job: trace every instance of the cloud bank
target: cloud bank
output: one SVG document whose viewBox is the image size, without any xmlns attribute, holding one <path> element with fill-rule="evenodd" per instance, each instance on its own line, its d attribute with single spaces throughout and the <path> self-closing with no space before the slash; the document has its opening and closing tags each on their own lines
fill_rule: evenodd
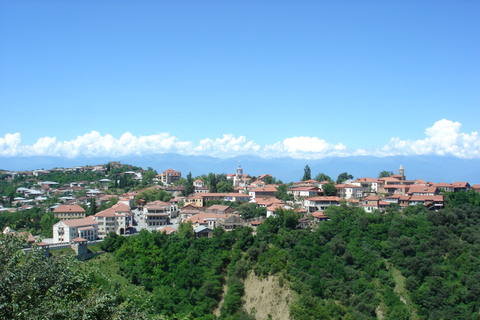
<svg viewBox="0 0 480 320">
<path fill-rule="evenodd" d="M 183 155 L 204 155 L 224 158 L 242 155 L 257 155 L 263 157 L 291 157 L 299 159 L 316 159 L 339 156 L 341 157 L 367 155 L 380 157 L 402 155 L 448 155 L 466 159 L 480 158 L 480 139 L 477 132 L 467 133 L 461 133 L 461 123 L 443 119 L 425 130 L 425 138 L 421 140 L 403 140 L 399 137 L 391 138 L 386 145 L 378 149 L 350 149 L 341 143 L 335 145 L 317 137 L 291 137 L 271 145 L 261 146 L 243 136 L 236 137 L 230 134 L 226 134 L 221 138 L 212 139 L 208 138 L 202 140 L 197 144 L 190 141 L 181 141 L 168 133 L 161 133 L 154 135 L 137 137 L 128 132 L 117 138 L 107 134 L 103 135 L 95 131 L 82 135 L 71 141 L 58 141 L 56 137 L 41 137 L 34 145 L 23 145 L 20 133 L 8 134 L 0 138 L 0 157 L 58 156 L 71 158 L 80 157 L 118 157 L 132 155 L 145 155 L 163 153 L 177 153 Z"/>
</svg>

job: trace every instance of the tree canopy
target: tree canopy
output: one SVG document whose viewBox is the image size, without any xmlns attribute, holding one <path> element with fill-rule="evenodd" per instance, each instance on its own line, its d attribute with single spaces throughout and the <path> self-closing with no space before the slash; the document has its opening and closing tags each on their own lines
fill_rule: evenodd
<svg viewBox="0 0 480 320">
<path fill-rule="evenodd" d="M 380 179 L 385 177 L 389 177 L 393 175 L 394 175 L 393 171 L 389 171 L 383 170 L 385 171 L 381 171 L 379 174 L 378 178 Z"/>
<path fill-rule="evenodd" d="M 333 181 L 330 176 L 327 175 L 323 173 L 319 173 L 315 178 L 316 181 L 320 182 L 327 181 L 331 182 Z"/>
<path fill-rule="evenodd" d="M 339 184 L 343 183 L 344 181 L 353 179 L 353 175 L 346 173 L 348 172 L 344 172 L 340 174 L 339 175 L 337 179 L 336 183 Z"/>
<path fill-rule="evenodd" d="M 308 164 L 307 164 L 304 169 L 304 174 L 301 180 L 302 181 L 312 180 L 311 179 L 311 170 Z"/>
<path fill-rule="evenodd" d="M 337 194 L 337 190 L 334 184 L 333 183 L 329 183 L 324 185 L 323 185 L 322 189 L 325 196 L 336 196 Z"/>
<path fill-rule="evenodd" d="M 146 189 L 135 196 L 134 203 L 135 206 L 137 206 L 139 200 L 144 200 L 146 203 L 158 200 L 165 202 L 167 202 L 174 197 L 170 195 L 170 194 L 163 190 L 157 189 Z"/>
</svg>

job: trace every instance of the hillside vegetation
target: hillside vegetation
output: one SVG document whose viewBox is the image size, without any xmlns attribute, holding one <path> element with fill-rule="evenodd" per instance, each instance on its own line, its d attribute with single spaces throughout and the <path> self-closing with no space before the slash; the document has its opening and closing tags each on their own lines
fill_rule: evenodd
<svg viewBox="0 0 480 320">
<path fill-rule="evenodd" d="M 387 213 L 365 213 L 363 209 L 349 206 L 330 207 L 325 212 L 332 220 L 320 223 L 313 229 L 297 229 L 299 215 L 290 211 L 277 211 L 277 217 L 269 217 L 257 229 L 243 228 L 230 232 L 217 228 L 212 238 L 195 239 L 191 225 L 181 225 L 178 232 L 172 235 L 143 231 L 132 237 L 113 237 L 104 242 L 103 249 L 112 252 L 103 262 L 68 263 L 69 268 L 63 267 L 62 256 L 57 256 L 46 264 L 37 252 L 32 256 L 18 254 L 18 243 L 12 247 L 7 238 L 1 237 L 4 250 L 0 256 L 1 278 L 0 315 L 5 318 L 20 319 L 42 318 L 42 312 L 57 319 L 93 318 L 98 319 L 146 318 L 157 319 L 216 319 L 215 310 L 219 309 L 219 319 L 480 319 L 480 208 L 477 193 L 447 194 L 447 208 L 437 212 L 430 212 L 421 206 L 409 207 L 401 212 L 391 208 Z M 112 275 L 118 272 L 118 277 L 103 276 L 104 273 Z"/>
<path fill-rule="evenodd" d="M 213 238 L 194 239 L 191 227 L 184 225 L 176 235 L 142 232 L 138 236 L 127 238 L 115 253 L 121 272 L 135 284 L 143 286 L 153 294 L 152 307 L 155 313 L 168 316 L 187 315 L 196 319 L 214 319 L 213 311 L 222 297 L 224 283 L 228 287 L 221 309 L 220 319 L 255 319 L 255 311 L 249 305 L 252 295 L 245 295 L 245 281 L 251 272 L 260 277 L 276 276 L 280 287 L 291 288 L 296 294 L 294 300 L 290 302 L 289 314 L 292 319 L 368 319 L 372 318 L 395 319 L 480 319 L 480 208 L 470 194 L 449 194 L 449 208 L 433 213 L 420 206 L 407 208 L 401 212 L 392 210 L 387 213 L 366 213 L 360 208 L 345 206 L 331 207 L 325 212 L 332 220 L 319 224 L 317 229 L 296 229 L 298 217 L 294 212 L 278 211 L 276 218 L 271 217 L 259 226 L 255 235 L 250 228 L 238 229 L 230 233 L 217 228 Z"/>
</svg>

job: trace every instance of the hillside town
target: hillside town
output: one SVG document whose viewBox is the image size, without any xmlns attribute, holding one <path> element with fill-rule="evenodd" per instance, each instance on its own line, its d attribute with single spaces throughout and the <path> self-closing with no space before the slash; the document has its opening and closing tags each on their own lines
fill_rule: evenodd
<svg viewBox="0 0 480 320">
<path fill-rule="evenodd" d="M 298 213 L 298 228 L 311 228 L 329 218 L 324 212 L 327 207 L 345 205 L 363 208 L 366 213 L 396 211 L 412 206 L 423 206 L 427 209 L 436 211 L 444 207 L 444 192 L 475 191 L 480 193 L 480 185 L 471 185 L 467 182 L 442 183 L 425 181 L 418 177 L 408 179 L 401 164 L 397 174 L 384 171 L 381 177 L 362 177 L 354 179 L 345 173 L 346 179 L 340 179 L 335 182 L 327 176 L 322 174 L 326 179 L 311 179 L 309 167 L 305 168 L 307 180 L 284 184 L 277 180 L 270 174 L 263 174 L 256 177 L 244 173 L 240 163 L 234 173 L 202 175 L 194 179 L 190 174 L 184 179 L 181 172 L 168 168 L 159 174 L 151 168 L 145 169 L 115 162 L 101 165 L 16 172 L 1 171 L 1 184 L 0 222 L 4 233 L 22 232 L 29 235 L 31 244 L 41 237 L 43 244 L 63 244 L 72 242 L 101 240 L 112 232 L 118 235 L 130 236 L 144 230 L 171 233 L 177 232 L 180 224 L 185 223 L 191 224 L 196 237 L 212 237 L 214 229 L 219 227 L 227 231 L 246 226 L 255 228 L 269 217 L 275 217 L 278 210 L 291 210 Z M 20 213 L 35 209 L 38 214 L 26 220 Z M 16 214 L 16 218 L 5 219 L 8 214 Z M 49 214 L 51 218 L 48 223 L 44 216 Z"/>
</svg>

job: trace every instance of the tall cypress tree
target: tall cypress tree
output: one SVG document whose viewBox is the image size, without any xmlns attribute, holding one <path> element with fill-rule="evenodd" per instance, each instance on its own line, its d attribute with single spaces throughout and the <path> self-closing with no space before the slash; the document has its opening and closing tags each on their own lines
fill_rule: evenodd
<svg viewBox="0 0 480 320">
<path fill-rule="evenodd" d="M 302 180 L 303 181 L 311 180 L 311 170 L 308 164 L 307 164 L 304 169 L 304 174 Z"/>
</svg>

